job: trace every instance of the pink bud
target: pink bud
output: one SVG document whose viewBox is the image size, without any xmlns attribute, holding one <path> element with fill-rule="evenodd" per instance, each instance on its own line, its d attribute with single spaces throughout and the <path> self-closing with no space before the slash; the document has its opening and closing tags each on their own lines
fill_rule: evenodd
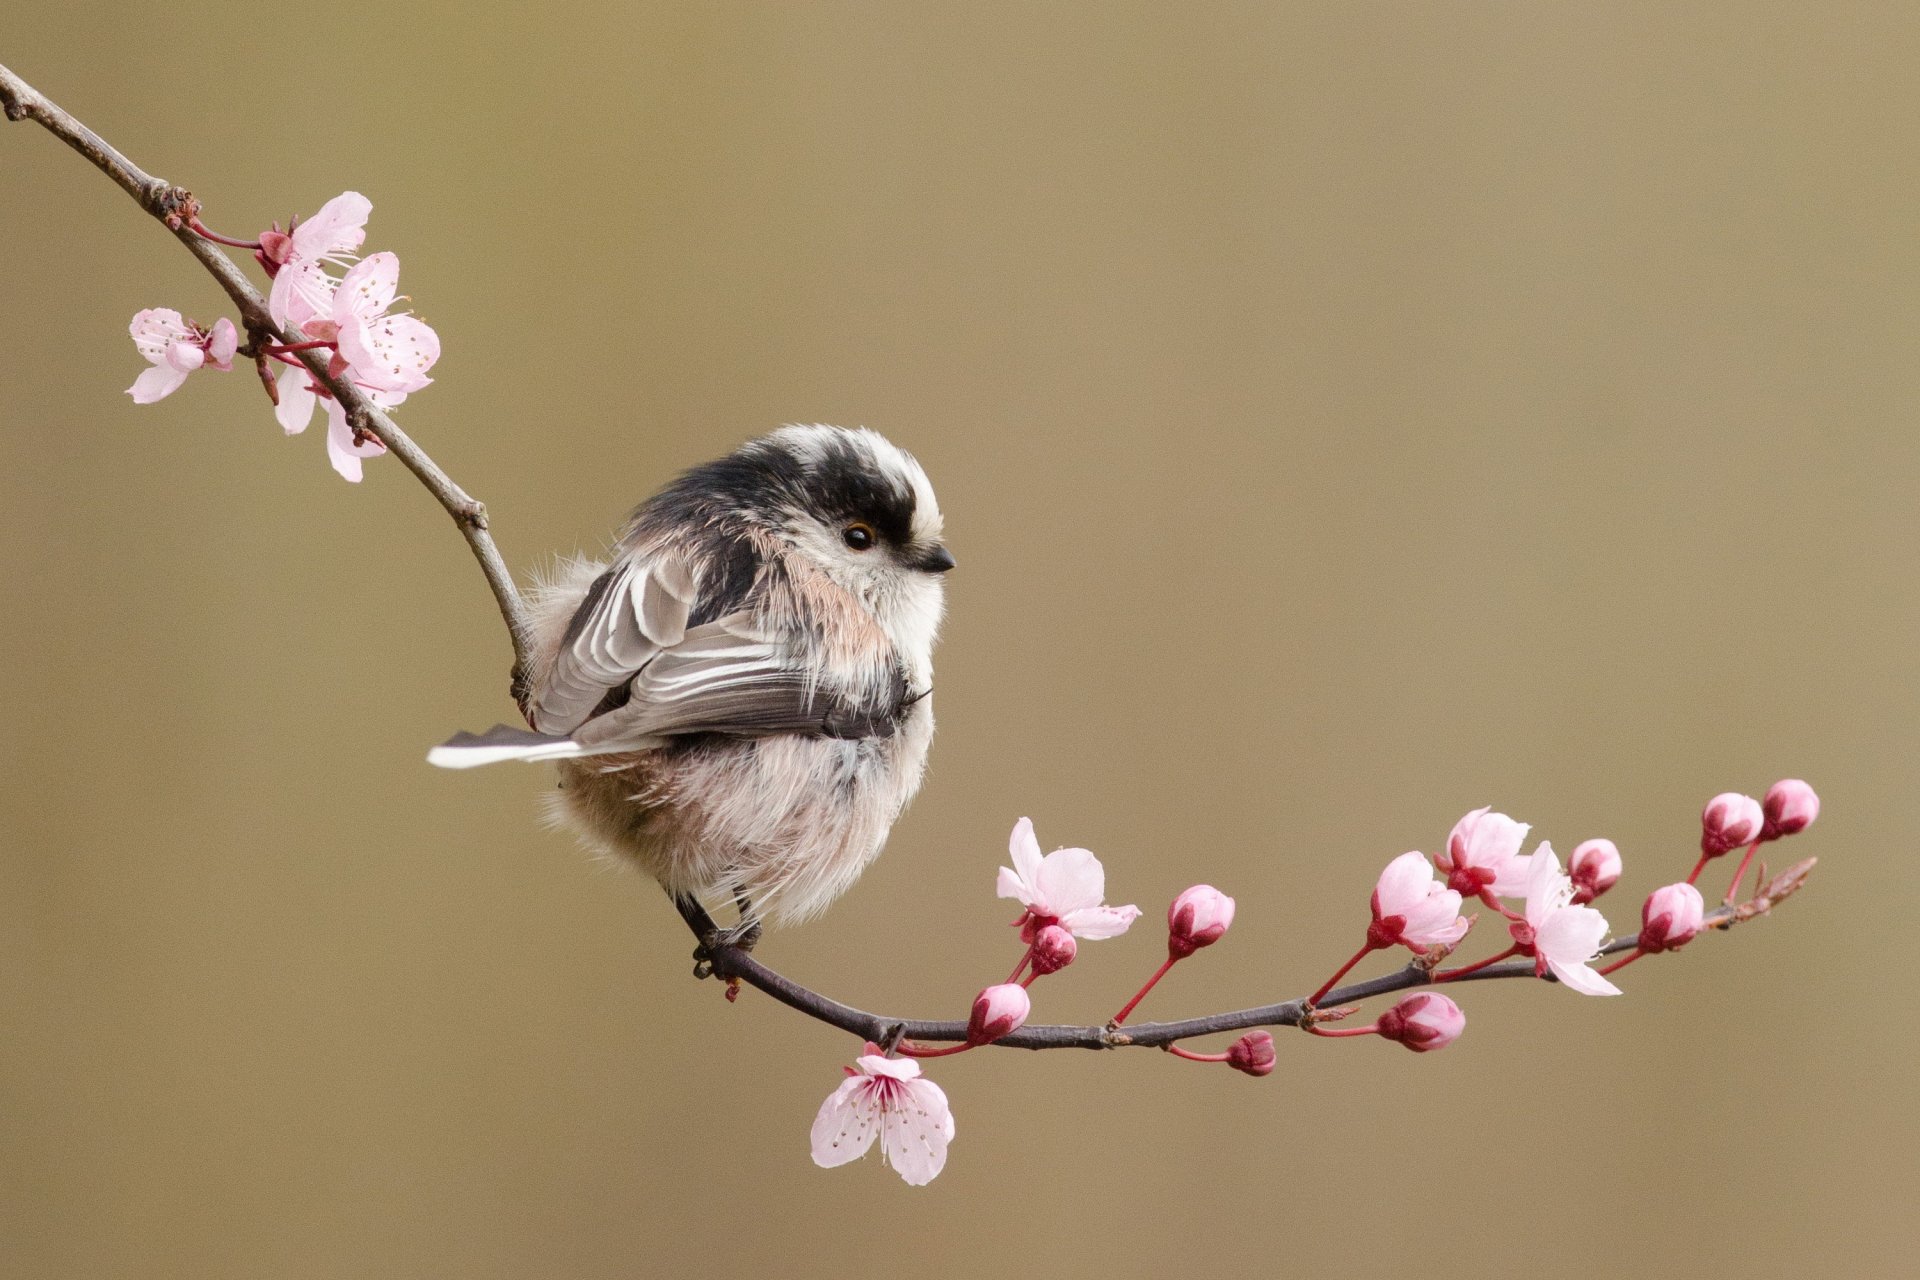
<svg viewBox="0 0 1920 1280">
<path fill-rule="evenodd" d="M 1211 886 L 1202 884 L 1183 891 L 1170 905 L 1168 915 L 1170 955 L 1183 959 L 1198 949 L 1212 944 L 1225 934 L 1234 919 L 1235 901 Z"/>
<path fill-rule="evenodd" d="M 1032 963 L 1036 972 L 1041 975 L 1051 974 L 1070 965 L 1077 955 L 1077 942 L 1070 930 L 1058 925 L 1049 925 L 1039 930 L 1032 941 Z"/>
<path fill-rule="evenodd" d="M 1013 1032 L 1023 1025 L 1030 1012 L 1030 999 L 1025 989 L 1017 984 L 1001 984 L 986 988 L 977 996 L 970 1014 L 967 1033 L 968 1043 L 978 1045 L 991 1043 Z"/>
<path fill-rule="evenodd" d="M 279 269 L 287 261 L 292 249 L 292 237 L 278 230 L 277 223 L 274 228 L 261 233 L 259 237 L 260 248 L 254 252 L 256 259 L 271 278 L 277 274 Z"/>
<path fill-rule="evenodd" d="M 1758 838 L 1763 828 L 1763 812 L 1759 802 L 1748 796 L 1738 793 L 1721 793 L 1708 802 L 1702 813 L 1702 854 L 1707 857 L 1716 857 Z"/>
<path fill-rule="evenodd" d="M 1266 1076 L 1273 1071 L 1276 1060 L 1273 1038 L 1268 1031 L 1257 1030 L 1248 1033 L 1234 1042 L 1227 1051 L 1227 1062 L 1233 1068 L 1255 1077 Z"/>
<path fill-rule="evenodd" d="M 1464 1029 L 1466 1021 L 1463 1013 L 1451 999 L 1436 992 L 1423 991 L 1407 996 L 1380 1016 L 1376 1025 L 1378 1033 L 1386 1039 L 1400 1042 L 1412 1051 L 1425 1053 L 1445 1048 L 1456 1040 Z"/>
<path fill-rule="evenodd" d="M 1775 783 L 1766 793 L 1763 804 L 1766 838 L 1772 839 L 1797 833 L 1811 824 L 1819 814 L 1820 804 L 1818 796 L 1806 782 L 1796 779 L 1787 779 Z"/>
<path fill-rule="evenodd" d="M 1651 894 L 1643 906 L 1643 927 L 1638 939 L 1638 949 L 1648 953 L 1656 953 L 1678 949 L 1698 934 L 1703 926 L 1704 906 L 1702 895 L 1693 885 L 1683 882 L 1662 887 Z"/>
<path fill-rule="evenodd" d="M 1602 895 L 1618 881 L 1623 869 L 1622 859 L 1614 842 L 1604 839 L 1593 839 L 1582 843 L 1573 851 L 1569 863 L 1569 874 L 1575 891 L 1572 901 L 1575 905 L 1585 904 Z"/>
</svg>

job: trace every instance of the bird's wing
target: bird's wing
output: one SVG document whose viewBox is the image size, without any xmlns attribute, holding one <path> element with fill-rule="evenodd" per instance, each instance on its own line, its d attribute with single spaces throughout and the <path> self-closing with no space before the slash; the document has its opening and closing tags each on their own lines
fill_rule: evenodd
<svg viewBox="0 0 1920 1280">
<path fill-rule="evenodd" d="M 891 735 L 910 700 L 903 675 L 859 703 L 820 686 L 787 639 L 756 624 L 750 612 L 739 608 L 692 626 L 689 618 L 743 603 L 751 583 L 735 583 L 740 599 L 702 601 L 694 588 L 695 577 L 680 562 L 658 558 L 617 563 L 595 581 L 572 620 L 547 680 L 536 690 L 531 704 L 536 726 L 544 733 L 568 735 L 579 747 L 595 753 L 642 749 L 677 735 L 708 732 L 752 735 L 796 732 L 848 738 Z"/>
</svg>

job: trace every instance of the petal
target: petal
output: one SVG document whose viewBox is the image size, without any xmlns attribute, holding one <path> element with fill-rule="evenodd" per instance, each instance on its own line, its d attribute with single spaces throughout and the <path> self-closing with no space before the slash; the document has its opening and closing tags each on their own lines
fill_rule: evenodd
<svg viewBox="0 0 1920 1280">
<path fill-rule="evenodd" d="M 1562 880 L 1558 859 L 1550 844 L 1543 842 L 1529 859 L 1524 916 L 1528 922 L 1538 928 L 1550 912 L 1553 898 L 1557 896 L 1557 881 Z"/>
<path fill-rule="evenodd" d="M 152 364 L 160 363 L 171 343 L 189 335 L 184 322 L 179 312 L 169 308 L 149 308 L 136 313 L 129 324 L 129 333 L 141 355 Z"/>
<path fill-rule="evenodd" d="M 168 346 L 165 355 L 166 363 L 183 374 L 190 373 L 199 369 L 206 361 L 206 351 L 194 343 L 186 341 L 175 341 Z"/>
<path fill-rule="evenodd" d="M 1096 906 L 1078 909 L 1060 917 L 1060 924 L 1077 937 L 1089 940 L 1101 940 L 1119 936 L 1143 913 L 1135 904 L 1120 907 Z"/>
<path fill-rule="evenodd" d="M 391 305 L 397 292 L 399 265 L 397 255 L 391 252 L 380 252 L 364 258 L 346 273 L 333 297 L 333 318 L 344 327 L 355 319 L 367 319 L 384 314 Z"/>
<path fill-rule="evenodd" d="M 1029 906 L 1033 905 L 1037 897 L 1030 885 L 1015 872 L 1002 866 L 998 871 L 996 894 L 998 898 L 1014 898 Z"/>
<path fill-rule="evenodd" d="M 347 482 L 358 483 L 362 478 L 361 459 L 376 456 L 386 451 L 378 441 L 370 437 L 363 443 L 355 443 L 344 410 L 335 399 L 327 399 L 326 406 L 328 421 L 328 453 L 333 467 Z"/>
<path fill-rule="evenodd" d="M 1381 874 L 1376 884 L 1375 899 L 1379 916 L 1408 915 L 1426 899 L 1433 882 L 1434 872 L 1425 855 L 1418 851 L 1410 851 L 1392 860 Z"/>
<path fill-rule="evenodd" d="M 1028 886 L 1036 889 L 1042 854 L 1030 819 L 1023 817 L 1015 824 L 1010 838 L 1009 851 L 1016 873 Z"/>
<path fill-rule="evenodd" d="M 276 381 L 278 403 L 275 413 L 276 419 L 288 435 L 300 434 L 309 425 L 316 398 L 315 392 L 311 389 L 310 376 L 306 368 L 295 365 L 282 366 Z"/>
<path fill-rule="evenodd" d="M 883 1156 L 908 1185 L 925 1185 L 940 1173 L 946 1161 L 948 1145 L 953 1133 L 950 1105 L 943 1090 L 931 1081 L 920 1078 L 906 1085 L 902 1096 L 882 1116 Z"/>
<path fill-rule="evenodd" d="M 1548 967 L 1565 986 L 1581 994 L 1592 996 L 1621 995 L 1622 991 L 1595 970 L 1585 965 L 1561 963 L 1549 958 Z"/>
<path fill-rule="evenodd" d="M 354 380 L 372 389 L 405 394 L 421 390 L 433 380 L 425 375 L 441 354 L 438 336 L 429 326 L 410 315 L 377 316 L 369 320 L 350 320 L 339 328 L 339 351 L 352 368 Z"/>
<path fill-rule="evenodd" d="M 276 274 L 269 292 L 269 312 L 275 323 L 285 330 L 301 330 L 310 320 L 330 318 L 336 282 L 317 264 L 308 262 L 290 262 Z"/>
<path fill-rule="evenodd" d="M 1104 899 L 1104 870 L 1098 858 L 1088 850 L 1077 848 L 1064 848 L 1047 855 L 1041 860 L 1035 886 L 1052 914 L 1063 916 L 1082 909 L 1099 906 Z"/>
<path fill-rule="evenodd" d="M 867 1077 L 882 1076 L 904 1081 L 918 1078 L 921 1074 L 921 1068 L 917 1062 L 909 1058 L 889 1058 L 881 1054 L 869 1054 L 857 1058 L 855 1066 Z"/>
<path fill-rule="evenodd" d="M 1443 890 L 1432 894 L 1403 915 L 1406 922 L 1402 932 L 1403 939 L 1424 946 L 1436 944 L 1452 945 L 1464 936 L 1471 924 L 1458 914 L 1462 899 L 1456 891 Z"/>
<path fill-rule="evenodd" d="M 866 1078 L 857 1076 L 845 1080 L 820 1106 L 810 1132 L 812 1157 L 817 1165 L 828 1168 L 836 1167 L 863 1156 L 871 1147 L 880 1127 L 880 1119 L 873 1087 Z"/>
<path fill-rule="evenodd" d="M 127 392 L 136 404 L 151 404 L 169 395 L 186 381 L 188 374 L 163 363 L 149 368 L 140 374 Z"/>
<path fill-rule="evenodd" d="M 1497 870 L 1496 878 L 1488 887 L 1493 894 L 1504 897 L 1525 897 L 1533 860 L 1532 855 L 1516 855 L 1506 860 Z"/>
<path fill-rule="evenodd" d="M 1586 906 L 1563 906 L 1551 912 L 1542 924 L 1536 927 L 1534 946 L 1552 962 L 1556 960 L 1571 964 L 1586 964 L 1595 956 L 1608 930 L 1607 922 L 1599 910 Z"/>
<path fill-rule="evenodd" d="M 215 323 L 211 332 L 207 353 L 216 367 L 222 370 L 229 370 L 238 345 L 238 336 L 236 327 L 231 320 L 221 316 Z"/>
<path fill-rule="evenodd" d="M 293 252 L 300 257 L 313 258 L 357 249 L 365 240 L 365 224 L 371 213 L 371 203 L 360 193 L 348 191 L 328 201 L 309 219 L 299 224 L 291 233 Z"/>
</svg>

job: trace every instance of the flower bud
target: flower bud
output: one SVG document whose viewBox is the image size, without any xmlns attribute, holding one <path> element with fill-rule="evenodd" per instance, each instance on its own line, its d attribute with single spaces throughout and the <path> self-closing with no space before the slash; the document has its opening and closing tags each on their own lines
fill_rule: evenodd
<svg viewBox="0 0 1920 1280">
<path fill-rule="evenodd" d="M 1602 895 L 1618 881 L 1623 869 L 1622 859 L 1614 842 L 1604 839 L 1594 839 L 1581 843 L 1573 852 L 1569 861 L 1569 874 L 1575 891 L 1571 902 L 1576 905 L 1585 904 Z"/>
<path fill-rule="evenodd" d="M 1748 796 L 1737 793 L 1721 793 L 1708 802 L 1702 813 L 1702 855 L 1716 858 L 1731 849 L 1751 842 L 1760 836 L 1764 820 L 1760 803 Z"/>
<path fill-rule="evenodd" d="M 1168 915 L 1170 955 L 1182 959 L 1198 949 L 1212 944 L 1225 934 L 1233 921 L 1235 910 L 1235 901 L 1211 886 L 1202 884 L 1183 891 L 1170 905 Z"/>
<path fill-rule="evenodd" d="M 1257 1030 L 1248 1033 L 1234 1042 L 1227 1051 L 1227 1062 L 1233 1068 L 1255 1077 L 1266 1076 L 1273 1071 L 1277 1059 L 1273 1039 L 1269 1031 Z"/>
<path fill-rule="evenodd" d="M 1699 933 L 1703 925 L 1704 905 L 1702 895 L 1693 885 L 1682 882 L 1663 887 L 1653 892 L 1643 906 L 1643 927 L 1638 939 L 1639 950 L 1649 953 L 1677 950 Z"/>
<path fill-rule="evenodd" d="M 1400 1042 L 1412 1051 L 1425 1053 L 1445 1048 L 1458 1038 L 1466 1024 L 1464 1014 L 1450 998 L 1433 991 L 1422 991 L 1409 995 L 1381 1015 L 1376 1024 L 1378 1033 L 1385 1039 Z"/>
<path fill-rule="evenodd" d="M 986 988 L 975 998 L 968 1023 L 967 1037 L 969 1044 L 980 1045 L 993 1042 L 1013 1032 L 1023 1025 L 1030 1012 L 1030 999 L 1025 989 L 1017 984 L 1001 984 Z"/>
<path fill-rule="evenodd" d="M 1765 822 L 1764 830 L 1766 838 L 1773 839 L 1797 833 L 1811 824 L 1819 814 L 1820 804 L 1818 796 L 1806 782 L 1796 779 L 1787 779 L 1775 783 L 1766 793 L 1763 803 Z"/>
<path fill-rule="evenodd" d="M 273 228 L 262 232 L 259 237 L 259 247 L 253 254 L 270 278 L 275 276 L 291 255 L 292 239 L 290 235 L 279 230 L 276 224 Z"/>
<path fill-rule="evenodd" d="M 1031 943 L 1031 959 L 1034 970 L 1041 975 L 1051 974 L 1070 965 L 1077 955 L 1077 942 L 1070 930 L 1058 925 L 1049 925 L 1039 930 Z"/>
</svg>

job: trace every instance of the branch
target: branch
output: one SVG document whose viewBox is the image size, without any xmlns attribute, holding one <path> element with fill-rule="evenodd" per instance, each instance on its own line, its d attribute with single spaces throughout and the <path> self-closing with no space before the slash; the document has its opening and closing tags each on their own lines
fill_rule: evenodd
<svg viewBox="0 0 1920 1280">
<path fill-rule="evenodd" d="M 806 988 L 762 964 L 743 948 L 730 943 L 696 907 L 687 920 L 703 944 L 697 954 L 714 977 L 747 984 L 804 1014 L 875 1043 L 891 1046 L 904 1038 L 937 1042 L 965 1042 L 968 1023 L 896 1018 L 855 1009 Z M 1278 1003 L 1173 1022 L 1117 1026 L 1030 1025 L 992 1042 L 993 1046 L 1034 1050 L 1066 1048 L 1099 1049 L 1130 1047 L 1162 1048 L 1182 1039 L 1265 1026 L 1307 1027 L 1313 1008 L 1304 997 Z M 1416 987 L 1535 976 L 1534 961 L 1527 959 L 1493 965 L 1435 984 L 1430 965 L 1416 961 L 1392 974 L 1333 990 L 1317 1005 L 1322 1010 Z M 1816 860 L 1809 857 L 1764 884 L 1753 899 L 1737 906 L 1724 906 L 1706 915 L 1701 932 L 1720 931 L 1765 914 L 1803 885 Z M 1609 941 L 1598 954 L 1611 955 L 1637 949 L 1638 934 Z"/>
<path fill-rule="evenodd" d="M 9 121 L 33 120 L 70 146 L 127 192 L 144 210 L 167 226 L 214 278 L 241 313 L 244 325 L 256 341 L 263 333 L 290 347 L 301 339 L 273 325 L 265 299 L 224 250 L 186 229 L 185 223 L 200 207 L 190 192 L 146 173 L 110 144 L 0 64 L 0 108 Z M 527 664 L 527 626 L 525 610 L 511 574 L 491 536 L 486 508 L 448 476 L 415 441 L 353 384 L 328 374 L 325 354 L 302 349 L 293 353 L 342 406 L 353 429 L 376 437 L 424 485 L 456 523 L 482 569 L 515 649 L 514 690 L 517 701 Z"/>
</svg>

